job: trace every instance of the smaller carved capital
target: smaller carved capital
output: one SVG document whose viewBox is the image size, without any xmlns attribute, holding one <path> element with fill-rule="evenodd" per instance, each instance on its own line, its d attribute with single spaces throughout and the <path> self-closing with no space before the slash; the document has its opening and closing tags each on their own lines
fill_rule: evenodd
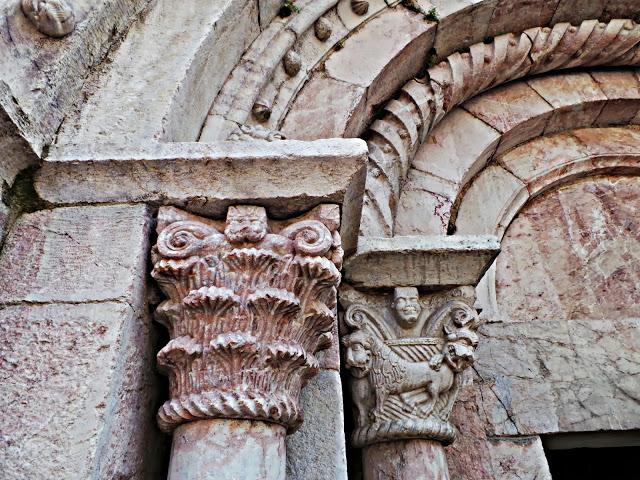
<svg viewBox="0 0 640 480">
<path fill-rule="evenodd" d="M 344 287 L 341 294 L 341 303 L 345 310 L 342 321 L 344 362 L 351 375 L 349 380 L 356 420 L 356 428 L 352 436 L 353 446 L 360 447 L 378 442 L 416 438 L 430 439 L 451 444 L 457 432 L 448 420 L 460 386 L 460 374 L 473 364 L 475 349 L 478 343 L 477 329 L 480 320 L 473 306 L 473 287 L 463 287 L 437 294 L 419 295 L 417 288 L 396 288 L 393 295 L 381 296 L 366 295 Z"/>
<path fill-rule="evenodd" d="M 168 327 L 171 340 L 158 354 L 158 367 L 169 376 L 170 398 L 158 412 L 158 423 L 163 430 L 169 431 L 184 422 L 207 418 L 236 418 L 271 421 L 295 429 L 302 420 L 298 399 L 301 387 L 318 369 L 315 353 L 331 344 L 331 332 L 335 324 L 336 289 L 341 277 L 342 252 L 339 233 L 339 208 L 334 205 L 321 205 L 303 217 L 279 222 L 269 220 L 263 207 L 242 205 L 229 207 L 225 222 L 209 220 L 169 207 L 161 207 L 158 220 L 158 240 L 152 252 L 154 267 L 152 274 L 168 298 L 157 309 L 157 318 Z"/>
</svg>

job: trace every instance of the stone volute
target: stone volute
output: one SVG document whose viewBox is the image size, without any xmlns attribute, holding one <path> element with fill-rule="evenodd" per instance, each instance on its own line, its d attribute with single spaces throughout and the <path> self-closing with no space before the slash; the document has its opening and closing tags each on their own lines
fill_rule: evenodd
<svg viewBox="0 0 640 480">
<path fill-rule="evenodd" d="M 454 441 L 457 429 L 448 422 L 461 382 L 461 373 L 473 364 L 478 338 L 476 331 L 479 325 L 478 315 L 473 306 L 475 299 L 473 287 L 461 287 L 421 296 L 416 287 L 396 287 L 391 295 L 365 295 L 345 285 L 341 294 L 341 303 L 345 310 L 342 321 L 345 366 L 351 375 L 349 381 L 356 425 L 350 440 L 355 447 L 363 447 L 364 480 L 372 480 L 394 472 L 390 478 L 429 480 L 449 478 L 443 446 Z M 413 458 L 402 463 L 399 458 Z"/>
<path fill-rule="evenodd" d="M 158 364 L 169 376 L 170 398 L 158 411 L 158 424 L 167 432 L 175 431 L 169 478 L 199 478 L 284 479 L 284 431 L 292 432 L 302 423 L 302 414 L 298 401 L 301 388 L 318 370 L 317 352 L 331 344 L 336 307 L 336 290 L 341 278 L 342 251 L 339 233 L 339 208 L 335 205 L 321 205 L 303 217 L 287 221 L 270 221 L 263 206 L 229 206 L 226 223 L 201 218 L 171 207 L 161 207 L 158 220 L 158 241 L 152 252 L 154 267 L 152 274 L 168 298 L 158 308 L 157 317 L 169 330 L 171 340 L 158 354 Z M 216 458 L 241 455 L 242 450 L 259 459 L 260 476 L 255 476 L 246 468 L 235 469 L 219 464 L 212 477 L 202 477 L 202 464 L 197 471 L 189 466 L 202 461 L 201 453 L 209 440 L 211 449 L 219 448 Z"/>
</svg>

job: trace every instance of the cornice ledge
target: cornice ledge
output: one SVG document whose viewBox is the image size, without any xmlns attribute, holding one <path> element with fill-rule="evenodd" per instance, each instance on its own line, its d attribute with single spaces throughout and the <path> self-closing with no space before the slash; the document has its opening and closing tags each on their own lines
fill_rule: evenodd
<svg viewBox="0 0 640 480">
<path fill-rule="evenodd" d="M 368 153 L 366 143 L 359 139 L 328 139 L 313 141 L 280 140 L 276 142 L 258 141 L 203 143 L 162 143 L 154 142 L 133 146 L 112 144 L 64 145 L 52 148 L 36 178 L 35 187 L 42 199 L 54 205 L 67 205 L 124 202 L 143 202 L 155 205 L 170 205 L 187 209 L 191 212 L 214 218 L 222 218 L 230 204 L 251 204 L 265 207 L 272 218 L 281 219 L 298 215 L 322 203 L 334 203 L 341 205 L 343 243 L 346 253 L 355 251 L 360 219 Z"/>
<path fill-rule="evenodd" d="M 500 243 L 498 237 L 486 235 L 454 235 L 450 236 L 402 236 L 390 238 L 359 238 L 357 252 L 345 261 L 345 281 L 358 287 L 371 288 L 379 288 L 405 286 L 416 286 L 428 288 L 441 288 L 446 286 L 476 285 L 500 251 Z"/>
</svg>

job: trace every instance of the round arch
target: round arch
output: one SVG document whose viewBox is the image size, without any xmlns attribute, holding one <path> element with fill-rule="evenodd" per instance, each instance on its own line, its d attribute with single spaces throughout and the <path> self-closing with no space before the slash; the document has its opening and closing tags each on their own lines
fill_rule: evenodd
<svg viewBox="0 0 640 480">
<path fill-rule="evenodd" d="M 471 229 L 455 224 L 465 194 L 468 190 L 481 188 L 479 183 L 475 188 L 469 186 L 481 176 L 500 171 L 502 159 L 518 153 L 518 149 L 512 154 L 507 154 L 515 146 L 537 137 L 585 127 L 603 127 L 638 123 L 637 115 L 640 110 L 640 81 L 634 71 L 597 69 L 588 71 L 558 73 L 515 82 L 491 90 L 474 98 L 455 109 L 434 128 L 427 140 L 420 145 L 414 156 L 401 192 L 395 226 L 396 235 L 445 235 L 449 233 L 472 233 Z M 483 229 L 484 233 L 493 232 L 493 220 L 489 221 L 487 209 L 478 209 L 472 213 L 492 224 Z M 559 171 L 569 168 L 568 164 L 553 167 Z M 462 210 L 464 217 L 469 211 L 466 205 Z M 612 130 L 626 132 L 632 135 L 634 130 Z M 488 165 L 494 166 L 484 173 Z M 549 141 L 541 139 L 542 144 Z"/>
</svg>

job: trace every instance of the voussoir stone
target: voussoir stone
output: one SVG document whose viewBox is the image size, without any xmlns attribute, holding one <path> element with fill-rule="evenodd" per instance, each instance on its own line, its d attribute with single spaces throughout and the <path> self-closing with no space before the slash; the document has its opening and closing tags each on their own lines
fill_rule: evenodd
<svg viewBox="0 0 640 480">
<path fill-rule="evenodd" d="M 116 206 L 101 206 L 71 207 L 40 211 L 21 216 L 8 234 L 0 260 L 0 304 L 24 302 L 81 302 L 115 300 L 123 299 L 128 302 L 144 282 L 146 260 L 148 253 L 148 238 L 151 219 L 148 209 L 144 205 Z"/>
</svg>

